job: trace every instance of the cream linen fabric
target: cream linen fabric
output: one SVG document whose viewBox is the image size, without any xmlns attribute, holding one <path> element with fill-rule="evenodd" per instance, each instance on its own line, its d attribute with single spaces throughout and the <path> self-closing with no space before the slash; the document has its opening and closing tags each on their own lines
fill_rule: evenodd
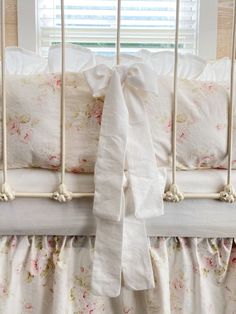
<svg viewBox="0 0 236 314">
<path fill-rule="evenodd" d="M 0 237 L 0 314 L 7 314 L 127 314 L 230 314 L 235 313 L 236 307 L 235 293 L 236 289 L 236 247 L 235 240 L 231 238 L 227 239 L 177 238 L 150 238 L 152 262 L 155 281 L 155 288 L 144 291 L 134 292 L 122 287 L 120 296 L 113 298 L 94 296 L 91 291 L 91 273 L 93 257 L 94 237 L 61 237 L 41 236 L 35 237 L 19 236 Z M 134 255 L 133 262 L 133 268 L 138 265 Z"/>
<path fill-rule="evenodd" d="M 97 227 L 95 253 L 93 268 L 92 287 L 95 294 L 114 297 L 120 294 L 121 280 L 122 273 L 125 286 L 134 290 L 141 290 L 154 287 L 154 282 L 144 219 L 156 217 L 163 214 L 163 202 L 162 197 L 164 190 L 165 180 L 161 171 L 157 168 L 154 150 L 146 110 L 147 102 L 146 93 L 158 93 L 156 80 L 149 80 L 150 73 L 154 76 L 149 67 L 143 64 L 135 64 L 130 67 L 120 66 L 111 70 L 103 65 L 98 66 L 84 73 L 95 96 L 106 94 L 95 169 L 95 191 L 93 211 L 97 219 Z M 137 267 L 133 268 L 132 259 L 135 255 L 137 260 Z M 106 242 L 108 233 L 110 238 L 110 242 Z"/>
</svg>

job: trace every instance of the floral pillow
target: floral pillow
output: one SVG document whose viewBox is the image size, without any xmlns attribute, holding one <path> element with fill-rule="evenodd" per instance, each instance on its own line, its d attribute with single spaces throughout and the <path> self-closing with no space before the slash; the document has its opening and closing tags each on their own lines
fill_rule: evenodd
<svg viewBox="0 0 236 314">
<path fill-rule="evenodd" d="M 228 96 L 228 90 L 222 86 L 212 82 L 206 82 L 190 80 L 179 80 L 178 102 L 177 123 L 177 168 L 182 169 L 223 168 L 227 168 L 227 118 Z M 158 79 L 159 93 L 157 96 L 150 95 L 149 104 L 147 107 L 153 136 L 157 159 L 160 165 L 167 166 L 171 166 L 171 134 L 172 122 L 171 111 L 173 91 L 173 78 L 160 76 Z M 234 155 L 236 158 L 236 146 Z"/>
<path fill-rule="evenodd" d="M 38 74 L 34 75 L 9 75 L 7 79 L 7 120 L 8 142 L 8 168 L 38 167 L 53 169 L 59 169 L 60 165 L 60 93 L 61 83 L 60 74 Z M 96 151 L 100 128 L 103 103 L 103 99 L 94 99 L 82 74 L 76 74 L 68 73 L 66 76 L 66 170 L 76 172 L 93 172 L 94 164 L 96 157 Z"/>
</svg>

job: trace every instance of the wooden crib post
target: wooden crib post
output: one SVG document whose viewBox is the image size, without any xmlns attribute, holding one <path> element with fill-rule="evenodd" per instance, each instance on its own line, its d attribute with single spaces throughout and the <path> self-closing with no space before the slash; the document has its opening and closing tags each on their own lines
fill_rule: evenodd
<svg viewBox="0 0 236 314">
<path fill-rule="evenodd" d="M 176 183 L 176 137 L 177 125 L 176 127 L 177 121 L 177 114 L 178 102 L 177 98 L 178 94 L 178 55 L 179 33 L 179 22 L 180 4 L 180 0 L 176 0 L 176 13 L 175 36 L 175 46 L 174 73 L 174 83 L 173 97 L 172 120 L 172 182 L 170 186 L 168 192 L 167 190 L 163 198 L 167 201 L 174 202 L 179 202 L 183 200 L 184 198 L 183 194 L 179 191 L 179 189 Z"/>
</svg>

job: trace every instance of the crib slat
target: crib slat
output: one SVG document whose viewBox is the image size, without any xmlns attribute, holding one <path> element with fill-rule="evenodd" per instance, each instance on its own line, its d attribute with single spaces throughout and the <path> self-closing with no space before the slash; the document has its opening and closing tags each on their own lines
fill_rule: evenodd
<svg viewBox="0 0 236 314">
<path fill-rule="evenodd" d="M 7 158 L 7 119 L 6 96 L 6 76 L 5 53 L 5 0 L 1 0 L 1 69 L 2 91 L 2 153 L 3 175 L 3 182 L 1 186 L 0 195 L 0 201 L 5 201 L 5 202 L 9 201 L 14 200 L 15 196 L 15 194 L 8 183 L 7 168 L 8 163 Z"/>
<path fill-rule="evenodd" d="M 170 190 L 166 192 L 165 197 L 164 197 L 166 201 L 174 202 L 178 202 L 182 201 L 184 197 L 182 193 L 180 191 L 176 183 L 176 143 L 177 121 L 177 116 L 178 102 L 177 98 L 178 94 L 178 56 L 179 34 L 179 26 L 180 4 L 180 0 L 176 0 L 176 14 L 175 35 L 175 49 L 174 56 L 175 54 L 174 65 L 174 79 L 173 84 L 174 82 L 173 93 L 173 97 L 172 120 L 172 183 L 169 189 Z"/>
<path fill-rule="evenodd" d="M 65 12 L 64 4 L 64 0 L 61 0 L 61 55 L 61 177 L 60 184 L 57 190 L 52 194 L 52 198 L 60 202 L 70 201 L 72 198 L 72 193 L 68 191 L 66 186 L 65 183 L 65 164 L 66 160 L 65 133 L 66 132 L 65 125 L 66 121 L 65 98 L 65 82 L 66 78 L 65 67 L 65 23 L 64 10 Z"/>
<path fill-rule="evenodd" d="M 228 172 L 227 185 L 231 184 L 232 161 L 232 157 L 233 139 L 233 123 L 234 103 L 234 72 L 235 54 L 235 50 L 236 42 L 235 38 L 236 30 L 236 0 L 234 2 L 234 16 L 233 21 L 232 42 L 231 63 L 230 91 L 229 108 L 229 119 L 228 128 L 229 126 L 228 135 Z"/>
<path fill-rule="evenodd" d="M 120 63 L 120 39 L 121 23 L 121 0 L 117 0 L 117 5 L 116 22 L 116 53 L 116 64 L 119 65 Z"/>
<path fill-rule="evenodd" d="M 3 183 L 7 182 L 7 146 L 6 125 L 6 90 L 5 69 L 5 1 L 3 0 L 1 2 L 1 51 L 2 67 L 1 71 L 2 87 L 2 149 L 3 169 Z"/>
<path fill-rule="evenodd" d="M 232 179 L 232 171 L 233 137 L 233 130 L 234 124 L 233 126 L 234 104 L 234 69 L 236 46 L 236 37 L 235 39 L 236 33 L 236 0 L 234 0 L 233 26 L 232 35 L 232 41 L 231 62 L 230 85 L 230 91 L 228 111 L 228 128 L 227 143 L 228 163 L 227 184 L 224 189 L 221 193 L 221 195 L 220 199 L 223 201 L 228 202 L 232 202 L 236 201 L 236 193 L 234 187 L 233 188 L 231 177 Z"/>
<path fill-rule="evenodd" d="M 64 0 L 61 0 L 61 39 L 62 43 L 61 46 L 62 50 L 61 57 L 61 184 L 64 184 L 65 178 L 65 28 L 64 7 Z"/>
<path fill-rule="evenodd" d="M 178 64 L 179 60 L 178 55 L 179 35 L 179 16 L 180 4 L 179 0 L 176 0 L 176 20 L 175 41 L 175 52 L 174 73 L 174 86 L 173 95 L 174 101 L 173 110 L 172 125 L 173 123 L 172 134 L 172 184 L 176 184 L 176 132 L 177 126 L 176 128 L 177 118 L 177 110 L 178 102 L 177 98 L 178 92 Z"/>
</svg>

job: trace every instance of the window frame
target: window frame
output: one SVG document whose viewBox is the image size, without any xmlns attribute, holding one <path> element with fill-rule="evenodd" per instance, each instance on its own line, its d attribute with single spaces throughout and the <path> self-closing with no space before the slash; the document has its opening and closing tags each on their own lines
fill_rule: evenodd
<svg viewBox="0 0 236 314">
<path fill-rule="evenodd" d="M 197 50 L 197 54 L 201 57 L 207 60 L 212 60 L 216 59 L 217 53 L 217 28 L 218 6 L 218 0 L 199 0 L 198 19 L 199 23 L 198 24 Z M 17 0 L 18 24 L 18 46 L 22 48 L 30 50 L 38 53 L 39 44 L 38 41 L 39 40 L 38 33 L 37 9 L 38 5 L 37 0 Z"/>
</svg>

